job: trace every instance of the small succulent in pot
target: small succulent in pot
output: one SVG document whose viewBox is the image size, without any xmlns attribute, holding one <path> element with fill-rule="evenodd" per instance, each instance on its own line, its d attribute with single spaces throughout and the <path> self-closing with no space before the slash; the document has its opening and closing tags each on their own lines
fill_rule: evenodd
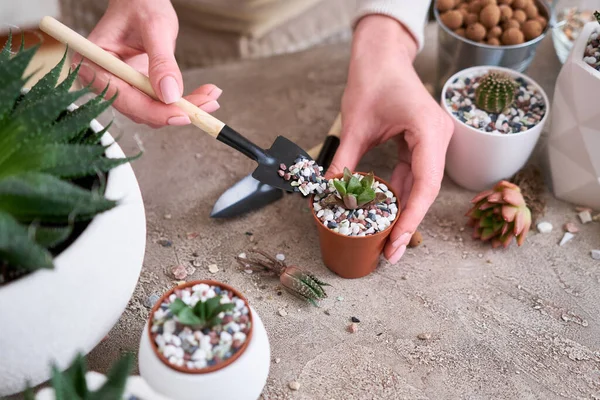
<svg viewBox="0 0 600 400">
<path fill-rule="evenodd" d="M 178 297 L 169 305 L 169 308 L 177 318 L 178 322 L 182 324 L 201 329 L 210 328 L 222 322 L 222 318 L 219 317 L 220 314 L 234 309 L 235 305 L 231 303 L 221 303 L 222 296 L 215 296 L 204 301 L 200 299 L 195 305 L 187 304 Z"/>
<path fill-rule="evenodd" d="M 374 175 L 372 172 L 364 176 L 362 180 L 352 174 L 348 168 L 345 168 L 343 178 L 333 180 L 333 184 L 338 194 L 333 193 L 326 197 L 324 201 L 325 204 L 336 204 L 342 206 L 348 210 L 354 210 L 362 207 L 366 207 L 386 200 L 387 196 L 382 192 L 377 192 L 373 189 Z"/>
<path fill-rule="evenodd" d="M 531 225 L 531 213 L 518 186 L 505 180 L 497 183 L 493 189 L 481 192 L 470 201 L 474 206 L 465 214 L 470 218 L 468 225 L 474 228 L 473 238 L 491 242 L 494 248 L 501 246 L 507 248 L 516 236 L 518 247 L 523 244 Z"/>
<path fill-rule="evenodd" d="M 255 254 L 255 256 L 236 257 L 236 259 L 244 269 L 255 271 L 272 273 L 279 276 L 280 282 L 284 288 L 294 295 L 316 306 L 317 306 L 317 301 L 327 297 L 324 286 L 332 286 L 327 283 L 322 281 L 312 274 L 297 267 L 293 266 L 287 266 L 284 262 L 272 257 L 263 251 L 251 250 L 248 254 Z"/>
<path fill-rule="evenodd" d="M 497 71 L 492 71 L 481 78 L 479 85 L 475 91 L 475 100 L 477 107 L 485 111 L 493 113 L 500 113 L 512 105 L 515 99 L 519 86 L 510 75 Z"/>
</svg>

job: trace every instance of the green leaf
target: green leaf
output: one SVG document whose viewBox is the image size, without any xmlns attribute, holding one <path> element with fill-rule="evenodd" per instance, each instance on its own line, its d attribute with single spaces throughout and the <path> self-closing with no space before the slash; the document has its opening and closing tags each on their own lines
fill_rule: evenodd
<svg viewBox="0 0 600 400">
<path fill-rule="evenodd" d="M 329 287 L 333 286 L 321 280 L 311 273 L 308 273 L 307 271 L 307 275 L 318 284 L 321 286 L 331 286 Z"/>
<path fill-rule="evenodd" d="M 27 382 L 25 391 L 23 393 L 23 399 L 26 400 L 35 400 L 35 394 L 32 388 L 31 387 L 29 382 Z"/>
<path fill-rule="evenodd" d="M 206 300 L 205 304 L 206 314 L 206 319 L 210 319 L 214 317 L 216 315 L 215 312 L 219 305 L 220 304 L 221 296 L 216 296 Z"/>
<path fill-rule="evenodd" d="M 358 196 L 357 201 L 359 207 L 374 200 L 376 196 L 376 195 L 375 191 L 371 188 L 367 188 Z"/>
<path fill-rule="evenodd" d="M 63 375 L 73 388 L 79 397 L 83 399 L 87 397 L 89 391 L 87 385 L 85 376 L 87 368 L 85 359 L 83 353 L 78 353 L 75 358 L 70 365 Z"/>
<path fill-rule="evenodd" d="M 7 40 L 4 45 L 0 53 L 0 64 L 7 62 L 10 58 L 12 46 L 12 30 L 9 30 L 9 32 Z"/>
<path fill-rule="evenodd" d="M 346 167 L 344 169 L 343 176 L 343 180 L 347 183 L 348 183 L 353 175 L 351 171 Z"/>
<path fill-rule="evenodd" d="M 111 209 L 118 205 L 116 201 L 106 199 L 97 193 L 91 192 L 47 174 L 30 172 L 8 177 L 0 180 L 0 210 L 9 213 L 22 222 L 38 221 L 42 223 L 62 223 L 72 217 L 74 221 L 91 219 L 97 214 Z"/>
<path fill-rule="evenodd" d="M 341 196 L 345 196 L 347 194 L 346 189 L 346 188 L 343 182 L 338 180 L 334 180 L 333 182 L 336 189 Z"/>
<path fill-rule="evenodd" d="M 169 309 L 174 313 L 172 314 L 178 315 L 184 308 L 188 308 L 190 307 L 181 300 L 182 299 L 177 298 L 169 305 Z"/>
<path fill-rule="evenodd" d="M 83 135 L 79 138 L 75 139 L 77 143 L 84 144 L 99 144 L 102 138 L 112 125 L 113 121 L 110 121 L 101 131 L 95 132 L 92 131 L 91 128 Z"/>
<path fill-rule="evenodd" d="M 206 302 L 204 301 L 198 301 L 195 305 L 193 309 L 193 311 L 196 316 L 203 321 L 206 321 L 207 317 L 206 308 Z"/>
<path fill-rule="evenodd" d="M 31 239 L 27 227 L 20 224 L 9 214 L 0 211 L 0 259 L 6 261 L 14 267 L 32 271 L 44 268 L 49 269 L 53 268 L 53 261 L 50 253 Z"/>
<path fill-rule="evenodd" d="M 372 186 L 374 181 L 374 177 L 373 173 L 369 173 L 369 174 L 364 176 L 361 182 L 363 188 L 368 189 L 366 188 L 372 189 Z"/>
<path fill-rule="evenodd" d="M 42 226 L 35 229 L 35 242 L 41 246 L 45 248 L 53 248 L 59 245 L 68 239 L 73 231 L 73 226 L 55 227 Z"/>
<path fill-rule="evenodd" d="M 191 308 L 187 307 L 187 308 L 182 309 L 178 315 L 177 316 L 179 322 L 185 325 L 203 325 L 204 321 L 204 320 L 198 317 Z"/>
<path fill-rule="evenodd" d="M 221 313 L 221 312 L 225 312 L 233 310 L 235 308 L 235 304 L 233 303 L 226 303 L 224 304 L 219 304 L 217 308 L 213 311 L 214 315 L 217 315 Z"/>
<path fill-rule="evenodd" d="M 69 72 L 67 76 L 56 88 L 57 91 L 61 92 L 65 92 L 69 91 L 78 75 L 79 69 L 80 71 L 81 61 L 74 70 Z"/>
<path fill-rule="evenodd" d="M 127 380 L 132 369 L 134 358 L 132 354 L 127 353 L 118 360 L 117 364 L 113 365 L 107 375 L 107 379 L 105 382 L 97 391 L 90 393 L 86 400 L 97 400 L 122 399 L 125 392 Z"/>
<path fill-rule="evenodd" d="M 359 179 L 357 177 L 353 176 L 352 176 L 347 185 L 347 191 L 348 193 L 357 194 L 361 193 L 363 189 Z"/>
<path fill-rule="evenodd" d="M 57 65 L 53 68 L 38 81 L 25 96 L 16 109 L 26 108 L 54 90 L 66 59 L 67 53 L 66 49 L 62 58 Z"/>
<path fill-rule="evenodd" d="M 71 384 L 65 375 L 64 376 L 56 366 L 52 366 L 52 373 L 51 384 L 54 390 L 55 400 L 76 400 L 81 399 L 77 394 L 76 390 Z"/>
</svg>

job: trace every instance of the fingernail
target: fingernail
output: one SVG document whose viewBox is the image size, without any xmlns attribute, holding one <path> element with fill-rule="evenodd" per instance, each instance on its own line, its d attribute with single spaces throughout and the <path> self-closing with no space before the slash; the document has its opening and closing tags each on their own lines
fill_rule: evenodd
<svg viewBox="0 0 600 400">
<path fill-rule="evenodd" d="M 223 90 L 217 87 L 215 87 L 208 95 L 215 100 L 219 98 L 223 92 Z"/>
<path fill-rule="evenodd" d="M 177 102 L 181 98 L 181 94 L 176 80 L 171 76 L 165 76 L 160 82 L 160 88 L 164 102 L 167 104 L 171 104 Z"/>
<path fill-rule="evenodd" d="M 402 245 L 392 256 L 388 261 L 392 264 L 396 264 L 398 262 L 405 252 L 406 248 L 406 245 Z"/>
<path fill-rule="evenodd" d="M 168 125 L 176 126 L 180 126 L 187 125 L 191 123 L 190 118 L 186 115 L 182 115 L 184 116 L 177 116 L 171 117 L 167 120 Z"/>
<path fill-rule="evenodd" d="M 209 113 L 213 112 L 219 109 L 220 108 L 220 104 L 216 100 L 212 100 L 208 102 L 201 105 L 200 106 L 201 109 Z"/>
<path fill-rule="evenodd" d="M 397 248 L 402 245 L 406 246 L 410 240 L 411 234 L 407 232 L 408 233 L 404 233 L 392 243 L 392 247 Z"/>
</svg>

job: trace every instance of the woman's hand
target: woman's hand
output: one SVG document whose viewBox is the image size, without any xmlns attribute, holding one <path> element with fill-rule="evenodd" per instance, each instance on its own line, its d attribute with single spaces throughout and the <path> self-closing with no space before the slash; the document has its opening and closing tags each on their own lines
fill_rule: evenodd
<svg viewBox="0 0 600 400">
<path fill-rule="evenodd" d="M 328 177 L 343 171 L 344 167 L 354 170 L 362 157 L 368 150 L 392 138 L 398 145 L 398 163 L 393 172 L 390 184 L 397 193 L 403 209 L 386 245 L 384 255 L 393 265 L 401 258 L 412 236 L 438 194 L 443 176 L 446 152 L 453 130 L 453 123 L 427 91 L 414 70 L 412 63 L 417 51 L 417 46 L 411 34 L 394 19 L 379 15 L 372 15 L 362 18 L 356 28 L 354 39 L 347 86 L 342 99 L 343 127 L 340 146 L 327 173 Z"/>
<path fill-rule="evenodd" d="M 81 82 L 86 85 L 90 83 L 97 93 L 110 84 L 106 98 L 111 98 L 118 90 L 118 97 L 114 103 L 115 108 L 136 122 L 156 127 L 167 125 L 183 125 L 191 123 L 189 117 L 176 106 L 171 104 L 182 98 L 183 88 L 182 77 L 174 56 L 175 43 L 178 32 L 178 23 L 177 16 L 169 0 L 111 0 L 105 14 L 90 34 L 88 39 L 149 77 L 154 90 L 161 101 L 156 101 L 138 90 L 89 61 L 84 60 L 79 75 Z M 214 85 L 203 85 L 184 98 L 208 112 L 215 112 L 219 107 L 217 100 L 223 91 Z M 80 62 L 81 56 L 77 54 L 74 60 L 75 65 Z"/>
</svg>

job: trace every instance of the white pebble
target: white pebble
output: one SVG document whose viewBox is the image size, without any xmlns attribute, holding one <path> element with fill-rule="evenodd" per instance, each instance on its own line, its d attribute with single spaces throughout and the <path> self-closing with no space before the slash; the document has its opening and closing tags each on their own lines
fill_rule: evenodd
<svg viewBox="0 0 600 400">
<path fill-rule="evenodd" d="M 539 232 L 544 234 L 552 232 L 553 227 L 551 223 L 545 221 L 537 224 L 537 228 Z"/>
<path fill-rule="evenodd" d="M 324 215 L 324 210 L 321 209 L 321 210 L 317 212 L 317 217 L 320 218 Z"/>
<path fill-rule="evenodd" d="M 322 210 L 322 209 L 321 205 L 317 202 L 316 202 L 312 204 L 314 205 L 313 206 L 314 210 L 318 212 Z"/>
<path fill-rule="evenodd" d="M 596 59 L 595 57 L 588 56 L 583 58 L 583 61 L 591 65 L 595 64 L 597 60 Z"/>
<path fill-rule="evenodd" d="M 343 235 L 350 235 L 348 234 L 352 231 L 346 226 L 341 226 L 339 230 L 339 233 Z"/>
<path fill-rule="evenodd" d="M 280 261 L 284 261 L 285 259 L 285 255 L 283 254 L 277 254 L 276 257 L 276 259 Z"/>
<path fill-rule="evenodd" d="M 207 358 L 207 354 L 205 350 L 201 349 L 197 349 L 191 356 L 192 360 L 197 361 L 204 360 Z"/>
<path fill-rule="evenodd" d="M 241 253 L 237 256 L 240 258 L 244 258 L 243 259 L 247 258 L 246 253 Z"/>
<path fill-rule="evenodd" d="M 217 273 L 219 270 L 218 266 L 216 264 L 212 264 L 208 266 L 208 269 L 210 273 Z"/>
<path fill-rule="evenodd" d="M 175 320 L 171 319 L 171 320 L 166 321 L 163 326 L 163 332 L 172 334 L 173 333 L 174 333 L 176 328 L 176 324 Z"/>
<path fill-rule="evenodd" d="M 199 369 L 204 368 L 208 365 L 207 364 L 205 360 L 199 360 L 194 363 L 195 368 Z"/>
<path fill-rule="evenodd" d="M 161 335 L 157 335 L 156 339 L 155 340 L 156 343 L 160 350 L 161 349 L 166 345 L 164 337 Z"/>
<path fill-rule="evenodd" d="M 574 238 L 575 235 L 569 232 L 565 232 L 565 233 L 559 244 L 560 246 L 564 246 L 567 243 Z"/>
<path fill-rule="evenodd" d="M 246 339 L 246 334 L 243 332 L 235 332 L 233 336 L 233 340 L 237 340 L 241 342 L 244 342 Z"/>
<path fill-rule="evenodd" d="M 381 183 L 380 182 L 379 187 L 382 191 L 388 191 L 388 187 L 385 184 Z"/>
<path fill-rule="evenodd" d="M 179 347 L 182 343 L 181 338 L 175 335 L 174 335 L 172 339 L 172 344 Z"/>
<path fill-rule="evenodd" d="M 220 340 L 223 342 L 228 343 L 232 341 L 233 339 L 232 335 L 228 332 L 227 331 L 223 331 L 222 333 L 221 331 Z"/>
<path fill-rule="evenodd" d="M 600 250 L 591 250 L 591 257 L 595 260 L 600 260 Z"/>
<path fill-rule="evenodd" d="M 178 348 L 172 345 L 166 345 L 164 348 L 163 353 L 164 357 L 169 358 L 175 355 L 177 349 Z"/>
<path fill-rule="evenodd" d="M 166 332 L 162 334 L 166 344 L 168 344 L 172 343 L 172 340 L 174 335 L 171 333 Z"/>
<path fill-rule="evenodd" d="M 590 212 L 586 210 L 581 212 L 578 215 L 582 223 L 584 224 L 588 223 L 592 221 L 592 216 Z"/>
</svg>

